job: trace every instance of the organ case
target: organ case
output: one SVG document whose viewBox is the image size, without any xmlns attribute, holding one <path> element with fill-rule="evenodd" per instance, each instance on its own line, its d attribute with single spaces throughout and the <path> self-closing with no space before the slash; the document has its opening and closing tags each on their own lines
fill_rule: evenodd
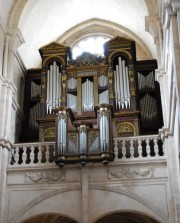
<svg viewBox="0 0 180 223">
<path fill-rule="evenodd" d="M 109 150 L 109 160 L 113 159 L 112 141 L 112 137 L 119 137 L 156 133 L 163 123 L 161 110 L 160 95 L 158 84 L 155 80 L 155 70 L 157 67 L 155 60 L 143 61 L 136 61 L 136 55 L 135 42 L 129 39 L 118 36 L 105 43 L 104 48 L 105 57 L 99 57 L 95 55 L 85 52 L 74 60 L 71 57 L 71 49 L 57 42 L 53 42 L 39 49 L 42 59 L 42 69 L 38 71 L 36 76 L 29 71 L 26 79 L 30 80 L 27 85 L 31 82 L 31 96 L 26 96 L 26 114 L 29 120 L 26 126 L 27 132 L 36 128 L 36 136 L 39 129 L 39 141 L 54 141 L 57 137 L 61 146 L 57 146 L 63 155 L 68 156 L 72 160 L 77 160 L 80 154 L 85 154 L 90 161 L 93 157 L 87 154 L 97 154 L 97 159 L 102 160 L 101 154 Z M 59 111 L 69 111 L 65 122 L 58 118 L 61 112 Z M 63 142 L 63 137 L 67 137 L 65 149 L 62 149 Z M 32 106 L 33 98 L 39 95 L 36 103 Z M 100 110 L 108 110 L 108 116 L 101 115 L 107 113 Z M 55 125 L 58 119 L 60 124 Z M 57 161 L 58 157 L 56 153 Z"/>
</svg>

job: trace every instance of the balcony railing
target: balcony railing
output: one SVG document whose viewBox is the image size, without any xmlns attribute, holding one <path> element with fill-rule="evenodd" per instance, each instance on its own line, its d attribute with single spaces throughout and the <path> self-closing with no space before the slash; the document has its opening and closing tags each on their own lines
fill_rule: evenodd
<svg viewBox="0 0 180 223">
<path fill-rule="evenodd" d="M 122 138 L 114 138 L 114 161 L 129 160 L 152 159 L 162 158 L 165 157 L 165 153 L 162 140 L 156 135 L 152 135 L 148 136 L 142 136 Z M 19 166 L 22 165 L 40 165 L 54 163 L 55 149 L 55 142 L 38 142 L 36 143 L 32 143 L 14 144 L 14 145 L 10 152 L 9 161 L 9 165 Z M 96 153 L 96 151 L 93 152 Z"/>
</svg>

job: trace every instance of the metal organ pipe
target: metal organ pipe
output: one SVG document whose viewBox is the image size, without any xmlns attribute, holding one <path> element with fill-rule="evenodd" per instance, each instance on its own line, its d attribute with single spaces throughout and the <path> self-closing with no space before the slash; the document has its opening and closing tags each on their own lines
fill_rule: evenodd
<svg viewBox="0 0 180 223">
<path fill-rule="evenodd" d="M 100 109 L 100 141 L 101 149 L 102 151 L 106 151 L 108 149 L 109 145 L 109 128 L 108 115 L 106 107 L 105 109 Z"/>
<path fill-rule="evenodd" d="M 89 111 L 93 111 L 94 109 L 93 88 L 93 83 L 89 80 L 87 79 L 82 85 L 82 98 L 83 110 L 84 112 Z"/>
<path fill-rule="evenodd" d="M 80 132 L 80 153 L 81 153 L 84 152 L 82 153 L 86 152 L 87 144 L 87 135 L 86 131 L 87 133 L 86 125 L 80 125 L 79 134 Z"/>
<path fill-rule="evenodd" d="M 61 73 L 58 71 L 60 70 L 59 65 L 57 65 L 56 61 L 53 61 L 53 62 L 52 66 L 51 64 L 48 71 L 47 72 L 47 94 L 46 98 L 47 112 L 49 114 L 51 114 L 53 109 L 60 106 L 61 94 Z"/>
<path fill-rule="evenodd" d="M 59 111 L 58 115 L 57 128 L 58 132 L 57 133 L 57 141 L 58 153 L 63 154 L 65 153 L 66 149 L 66 137 L 67 139 L 66 134 L 67 130 L 66 121 L 66 112 L 62 111 Z"/>
<path fill-rule="evenodd" d="M 125 64 L 125 61 L 120 59 L 122 58 L 120 56 L 118 59 L 118 65 L 115 66 L 114 74 L 114 78 L 115 84 L 114 82 L 115 90 L 115 95 L 116 105 L 116 109 L 125 109 L 130 108 L 130 94 L 129 87 L 128 68 Z"/>
</svg>

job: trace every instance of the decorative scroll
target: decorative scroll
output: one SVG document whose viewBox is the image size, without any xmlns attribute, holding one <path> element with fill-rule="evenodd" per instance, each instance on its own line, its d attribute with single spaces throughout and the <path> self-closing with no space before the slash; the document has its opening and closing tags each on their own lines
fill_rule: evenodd
<svg viewBox="0 0 180 223">
<path fill-rule="evenodd" d="M 145 76 L 138 72 L 138 83 L 140 92 L 142 90 L 147 90 L 145 91 L 150 90 L 154 90 L 155 88 L 154 82 L 154 78 L 153 71 L 152 71 L 147 75 Z"/>
<path fill-rule="evenodd" d="M 62 85 L 61 81 L 61 77 L 60 68 L 57 64 L 55 60 L 47 72 L 47 94 L 46 101 L 47 109 L 47 113 L 50 114 L 52 113 L 53 109 L 60 106 L 61 98 L 61 85 Z"/>
<path fill-rule="evenodd" d="M 93 82 L 89 81 L 91 80 L 86 79 L 86 80 L 82 85 L 82 107 L 84 112 L 91 111 L 95 110 L 94 109 L 94 98 L 93 91 L 94 91 L 93 89 L 94 85 L 93 87 Z"/>
<path fill-rule="evenodd" d="M 121 168 L 120 170 L 116 172 L 110 172 L 112 171 L 108 170 L 108 179 L 111 179 L 113 177 L 117 178 L 121 178 L 126 177 L 126 178 L 143 177 L 152 177 L 153 175 L 153 169 L 151 168 Z"/>
<path fill-rule="evenodd" d="M 49 183 L 63 181 L 65 180 L 65 171 L 63 170 L 59 171 L 48 171 L 44 172 L 46 171 L 32 172 L 33 173 L 27 172 L 25 174 L 25 183 Z"/>
<path fill-rule="evenodd" d="M 125 64 L 125 62 L 123 59 L 122 61 L 120 56 L 118 59 L 118 65 L 116 65 L 116 69 L 114 71 L 114 81 L 115 97 L 116 109 L 125 109 L 130 108 L 130 98 L 129 83 L 129 79 L 128 68 Z"/>
</svg>

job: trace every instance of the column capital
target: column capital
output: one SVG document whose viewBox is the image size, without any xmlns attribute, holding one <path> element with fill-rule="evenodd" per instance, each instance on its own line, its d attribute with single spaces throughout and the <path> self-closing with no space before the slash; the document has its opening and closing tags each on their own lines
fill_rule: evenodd
<svg viewBox="0 0 180 223">
<path fill-rule="evenodd" d="M 145 30 L 150 33 L 150 34 L 154 39 L 155 44 L 157 41 L 158 38 L 159 40 L 159 28 L 161 28 L 161 21 L 159 17 L 153 16 L 146 16 L 145 19 Z"/>
<path fill-rule="evenodd" d="M 174 13 L 178 13 L 176 12 L 180 10 L 180 1 L 178 0 L 176 0 L 171 3 L 172 4 L 172 8 Z"/>
</svg>

